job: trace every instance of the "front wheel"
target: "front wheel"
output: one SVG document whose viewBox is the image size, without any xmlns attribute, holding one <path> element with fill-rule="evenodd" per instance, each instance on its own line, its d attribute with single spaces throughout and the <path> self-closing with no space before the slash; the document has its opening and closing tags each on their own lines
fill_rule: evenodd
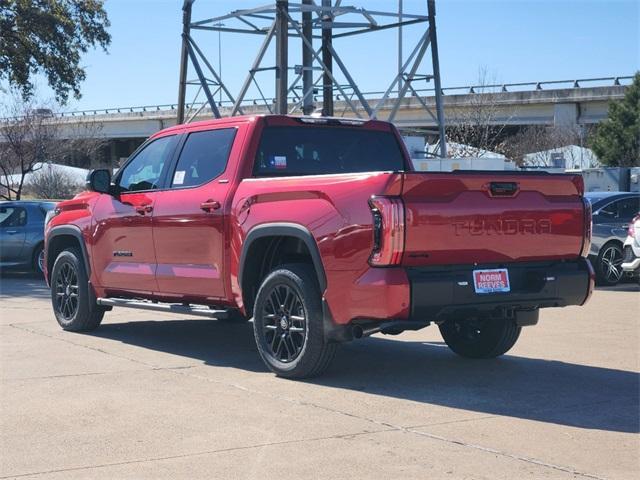
<svg viewBox="0 0 640 480">
<path fill-rule="evenodd" d="M 602 247 L 598 255 L 595 266 L 597 279 L 599 284 L 605 286 L 613 286 L 619 283 L 623 274 L 622 266 L 623 260 L 623 251 L 621 245 L 616 242 L 610 242 Z"/>
<path fill-rule="evenodd" d="M 493 358 L 504 354 L 514 346 L 522 329 L 509 319 L 491 318 L 469 318 L 467 319 L 455 319 L 449 320 L 439 326 L 443 339 L 452 351 L 464 357 L 471 358 Z"/>
<path fill-rule="evenodd" d="M 90 295 L 88 278 L 80 251 L 75 248 L 70 248 L 61 252 L 56 259 L 51 274 L 50 280 L 52 305 L 56 319 L 62 328 L 69 331 L 88 331 L 93 330 L 99 326 L 104 314 L 104 309 L 97 305 Z"/>
<path fill-rule="evenodd" d="M 283 266 L 272 272 L 265 278 L 257 294 L 254 309 L 254 335 L 259 353 L 266 366 L 279 376 L 289 378 L 306 378 L 316 376 L 325 371 L 335 354 L 336 344 L 327 342 L 324 333 L 320 291 L 312 268 L 304 264 L 293 264 Z"/>
</svg>

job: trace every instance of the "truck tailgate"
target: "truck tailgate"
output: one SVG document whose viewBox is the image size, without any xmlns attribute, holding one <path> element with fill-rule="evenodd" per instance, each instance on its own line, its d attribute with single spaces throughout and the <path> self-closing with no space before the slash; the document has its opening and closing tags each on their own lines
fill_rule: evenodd
<svg viewBox="0 0 640 480">
<path fill-rule="evenodd" d="M 408 172 L 403 174 L 402 193 L 406 216 L 405 247 L 402 262 L 404 266 L 479 264 L 566 259 L 573 259 L 580 255 L 585 235 L 585 207 L 582 200 L 583 182 L 579 175 L 564 174 L 560 175 L 542 173 L 468 172 L 426 173 Z"/>
</svg>

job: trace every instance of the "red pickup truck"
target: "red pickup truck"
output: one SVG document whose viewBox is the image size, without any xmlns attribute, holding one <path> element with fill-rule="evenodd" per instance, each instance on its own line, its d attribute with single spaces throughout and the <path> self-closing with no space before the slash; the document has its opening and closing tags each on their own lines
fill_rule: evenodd
<svg viewBox="0 0 640 480">
<path fill-rule="evenodd" d="M 257 350 L 268 367 L 282 377 L 301 378 L 320 374 L 328 367 L 338 343 L 377 333 L 396 334 L 436 323 L 452 351 L 471 358 L 496 357 L 512 348 L 523 326 L 537 324 L 539 308 L 585 304 L 593 288 L 594 273 L 586 258 L 590 243 L 590 206 L 584 200 L 581 176 L 538 173 L 487 172 L 415 173 L 398 131 L 388 122 L 288 116 L 244 116 L 180 125 L 161 131 L 144 143 L 112 178 L 108 170 L 93 170 L 87 180 L 88 191 L 58 205 L 46 222 L 46 266 L 54 313 L 63 329 L 75 331 L 95 330 L 106 311 L 118 306 L 192 314 L 237 322 L 252 318 Z"/>
</svg>

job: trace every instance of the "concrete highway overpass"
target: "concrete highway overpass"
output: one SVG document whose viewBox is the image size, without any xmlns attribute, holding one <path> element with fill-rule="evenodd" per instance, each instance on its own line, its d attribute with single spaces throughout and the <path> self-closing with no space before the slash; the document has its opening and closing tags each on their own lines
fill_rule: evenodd
<svg viewBox="0 0 640 480">
<path fill-rule="evenodd" d="M 606 118 L 610 101 L 622 99 L 632 77 L 605 78 L 566 82 L 549 82 L 498 86 L 490 93 L 477 93 L 487 91 L 485 87 L 458 87 L 444 89 L 444 108 L 447 125 L 454 125 L 482 110 L 483 118 L 496 125 L 508 125 L 513 129 L 533 125 L 556 125 L 570 126 L 595 124 Z M 162 129 L 176 124 L 176 105 L 159 105 L 155 106 L 118 108 L 65 113 L 61 119 L 71 127 L 82 122 L 98 122 L 102 125 L 101 134 L 110 140 L 110 151 L 108 155 L 112 161 L 128 156 L 145 138 Z M 435 112 L 435 96 L 418 92 L 419 96 L 408 96 L 403 100 L 393 123 L 402 128 L 428 128 L 436 125 L 425 105 Z M 271 100 L 250 100 L 242 106 L 243 114 L 264 114 L 270 112 Z M 355 117 L 346 101 L 338 99 L 335 103 L 335 116 Z M 377 118 L 387 120 L 395 99 L 390 97 L 379 108 Z M 212 118 L 211 110 L 205 108 L 192 118 L 198 120 Z M 218 108 L 225 117 L 231 113 L 231 104 L 223 102 Z M 367 97 L 371 106 L 375 106 L 381 96 L 376 97 L 369 93 Z M 366 118 L 366 113 L 358 101 L 353 102 L 361 116 Z M 598 86 L 582 86 L 579 82 L 583 83 L 601 81 Z M 548 88 L 563 83 L 570 85 L 559 88 Z M 317 102 L 317 107 L 321 109 L 321 103 Z M 289 107 L 294 110 L 293 102 Z M 300 113 L 299 109 L 293 113 Z"/>
</svg>

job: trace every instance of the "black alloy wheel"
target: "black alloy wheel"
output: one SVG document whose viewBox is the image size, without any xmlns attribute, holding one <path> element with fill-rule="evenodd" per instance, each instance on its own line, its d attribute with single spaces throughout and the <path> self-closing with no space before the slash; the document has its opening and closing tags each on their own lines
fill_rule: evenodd
<svg viewBox="0 0 640 480">
<path fill-rule="evenodd" d="M 63 264 L 57 273 L 53 287 L 55 289 L 56 301 L 55 309 L 61 315 L 63 319 L 68 321 L 72 319 L 77 312 L 79 303 L 79 296 L 78 275 L 72 263 L 68 262 Z"/>
<path fill-rule="evenodd" d="M 105 311 L 103 307 L 97 305 L 89 281 L 82 254 L 78 248 L 67 248 L 58 255 L 50 272 L 51 298 L 54 314 L 58 323 L 64 330 L 73 331 L 92 331 L 100 325 Z"/>
<path fill-rule="evenodd" d="M 269 354 L 283 363 L 289 363 L 299 356 L 305 344 L 307 335 L 307 327 L 306 316 L 302 302 L 298 294 L 290 286 L 283 284 L 272 286 L 262 311 L 264 337 L 269 348 Z"/>
<path fill-rule="evenodd" d="M 317 276 L 312 266 L 305 264 L 288 264 L 279 267 L 266 276 L 257 294 L 253 311 L 254 315 L 253 322 L 254 334 L 259 354 L 268 368 L 279 376 L 289 378 L 308 378 L 318 375 L 325 371 L 335 354 L 336 344 L 327 340 L 325 335 L 321 300 L 322 296 L 318 285 Z"/>
</svg>

